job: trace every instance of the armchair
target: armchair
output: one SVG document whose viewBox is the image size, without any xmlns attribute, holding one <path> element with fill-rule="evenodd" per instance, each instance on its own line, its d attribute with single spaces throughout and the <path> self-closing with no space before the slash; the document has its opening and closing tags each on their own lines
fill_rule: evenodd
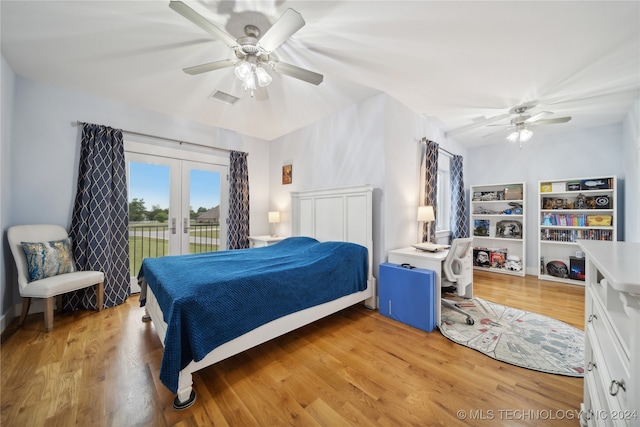
<svg viewBox="0 0 640 427">
<path fill-rule="evenodd" d="M 54 297 L 57 297 L 58 311 L 61 307 L 61 298 L 62 294 L 96 285 L 97 303 L 97 308 L 100 312 L 103 306 L 104 290 L 104 273 L 97 271 L 76 271 L 65 273 L 30 281 L 28 262 L 22 243 L 27 242 L 47 242 L 64 240 L 69 237 L 65 229 L 56 225 L 39 224 L 41 225 L 23 225 L 10 227 L 7 232 L 8 241 L 17 267 L 19 291 L 23 299 L 22 310 L 19 325 L 23 325 L 29 310 L 32 298 L 45 298 L 45 307 L 44 311 L 45 327 L 47 333 L 53 329 L 53 315 Z"/>
</svg>

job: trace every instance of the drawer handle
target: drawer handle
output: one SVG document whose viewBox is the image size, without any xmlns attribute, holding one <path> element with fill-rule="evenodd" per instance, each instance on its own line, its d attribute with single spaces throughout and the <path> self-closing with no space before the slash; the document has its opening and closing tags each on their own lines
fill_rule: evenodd
<svg viewBox="0 0 640 427">
<path fill-rule="evenodd" d="M 597 368 L 597 366 L 595 362 L 592 361 L 588 363 L 587 368 L 588 371 L 592 371 L 595 368 Z"/>
<path fill-rule="evenodd" d="M 588 420 L 592 420 L 593 416 L 594 413 L 592 409 L 590 409 L 584 413 L 583 414 L 585 419 Z"/>
<path fill-rule="evenodd" d="M 587 322 L 592 322 L 592 321 L 597 319 L 597 315 L 593 314 L 591 314 L 588 318 Z"/>
<path fill-rule="evenodd" d="M 615 396 L 617 395 L 620 389 L 620 388 L 624 391 L 626 392 L 625 384 L 624 380 L 616 381 L 618 380 L 612 380 L 609 390 L 610 395 Z"/>
</svg>

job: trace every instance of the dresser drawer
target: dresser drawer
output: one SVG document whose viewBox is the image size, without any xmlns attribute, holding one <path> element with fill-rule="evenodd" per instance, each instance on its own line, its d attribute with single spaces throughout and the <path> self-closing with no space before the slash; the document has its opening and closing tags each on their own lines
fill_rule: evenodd
<svg viewBox="0 0 640 427">
<path fill-rule="evenodd" d="M 597 367 L 593 366 L 591 371 L 587 371 L 584 378 L 584 389 L 589 391 L 588 399 L 585 399 L 584 413 L 581 416 L 581 424 L 591 427 L 614 427 L 613 420 L 609 417 L 603 416 L 611 412 L 606 403 L 606 397 L 602 394 L 607 392 L 602 387 L 601 380 L 598 374 Z"/>
<path fill-rule="evenodd" d="M 610 410 L 629 409 L 632 402 L 628 402 L 626 389 L 630 386 L 630 379 L 629 368 L 630 362 L 625 353 L 616 339 L 613 331 L 601 306 L 597 300 L 593 300 L 591 306 L 593 312 L 587 315 L 586 331 L 586 339 L 589 340 L 590 353 L 592 360 L 586 359 L 586 366 L 588 370 L 590 362 L 596 364 L 595 372 L 600 379 L 601 386 Z M 606 349 L 606 360 L 602 350 Z"/>
</svg>

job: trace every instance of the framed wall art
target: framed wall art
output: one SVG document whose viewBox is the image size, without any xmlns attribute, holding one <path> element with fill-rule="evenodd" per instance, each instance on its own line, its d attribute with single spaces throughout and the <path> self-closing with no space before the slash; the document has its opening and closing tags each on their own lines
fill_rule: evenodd
<svg viewBox="0 0 640 427">
<path fill-rule="evenodd" d="M 282 183 L 283 185 L 292 183 L 292 165 L 284 165 L 282 169 Z"/>
</svg>

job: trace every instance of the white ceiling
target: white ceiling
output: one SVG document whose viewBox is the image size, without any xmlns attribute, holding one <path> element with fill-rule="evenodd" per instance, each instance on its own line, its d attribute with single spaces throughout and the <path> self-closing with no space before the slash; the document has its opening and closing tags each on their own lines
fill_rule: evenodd
<svg viewBox="0 0 640 427">
<path fill-rule="evenodd" d="M 279 60 L 324 74 L 324 82 L 317 86 L 277 73 L 268 89 L 269 100 L 257 101 L 244 92 L 231 67 L 196 76 L 186 75 L 181 68 L 234 57 L 231 49 L 168 7 L 169 1 L 0 1 L 2 53 L 18 75 L 256 137 L 271 140 L 379 93 L 387 93 L 414 111 L 435 120 L 447 132 L 505 113 L 521 103 L 538 102 L 533 112 L 550 111 L 555 114 L 544 118 L 571 116 L 571 122 L 537 127 L 536 135 L 622 122 L 640 92 L 640 1 L 283 1 L 213 1 L 186 2 L 223 29 L 231 19 L 233 33 L 242 17 L 265 17 L 271 24 L 289 7 L 301 13 L 307 24 L 274 52 Z M 503 142 L 506 132 L 485 137 L 500 128 L 482 126 L 456 134 L 457 140 L 470 147 Z M 232 107 L 208 97 L 217 90 L 243 97 Z"/>
</svg>

